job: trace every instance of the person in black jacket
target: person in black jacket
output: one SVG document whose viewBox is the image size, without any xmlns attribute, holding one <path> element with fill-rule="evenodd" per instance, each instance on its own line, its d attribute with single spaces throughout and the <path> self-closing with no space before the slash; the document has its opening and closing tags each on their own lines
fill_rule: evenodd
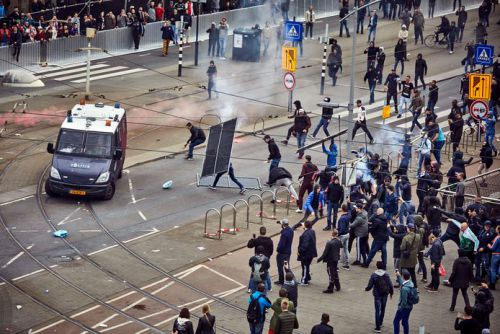
<svg viewBox="0 0 500 334">
<path fill-rule="evenodd" d="M 376 216 L 369 218 L 369 233 L 372 235 L 373 239 L 368 256 L 366 260 L 361 267 L 368 268 L 371 261 L 379 250 L 382 252 L 382 262 L 384 266 L 383 269 L 385 269 L 387 264 L 387 253 L 386 246 L 389 236 L 387 226 L 388 220 L 385 215 L 383 208 L 378 208 L 376 212 Z"/>
<path fill-rule="evenodd" d="M 470 306 L 470 304 L 467 292 L 469 285 L 473 278 L 473 267 L 471 262 L 467 256 L 465 251 L 461 249 L 458 250 L 459 257 L 454 261 L 453 266 L 452 272 L 449 278 L 449 281 L 453 289 L 452 300 L 450 308 L 450 311 L 454 311 L 459 290 L 461 291 L 463 296 L 464 300 L 466 306 Z"/>
<path fill-rule="evenodd" d="M 304 109 L 299 109 L 297 114 L 294 119 L 294 128 L 293 130 L 296 136 L 297 140 L 297 146 L 299 149 L 306 145 L 305 144 L 308 132 L 311 126 L 311 121 L 309 116 L 305 113 Z M 299 160 L 303 157 L 305 150 L 300 150 L 298 154 Z"/>
<path fill-rule="evenodd" d="M 333 114 L 333 107 L 327 106 L 329 105 L 324 105 L 318 104 L 318 106 L 322 106 L 322 110 L 321 119 L 320 121 L 313 132 L 312 136 L 314 139 L 322 126 L 324 132 L 327 137 L 331 135 L 330 134 L 328 130 L 328 126 L 332 118 Z M 326 96 L 323 100 L 326 104 L 330 103 L 330 98 Z"/>
<path fill-rule="evenodd" d="M 404 70 L 404 65 L 406 54 L 406 50 L 405 45 L 403 41 L 403 39 L 399 39 L 395 47 L 394 55 L 395 59 L 394 71 L 395 70 L 396 70 L 398 63 L 401 63 L 401 75 L 403 74 Z"/>
<path fill-rule="evenodd" d="M 381 327 L 383 323 L 385 313 L 385 309 L 387 301 L 387 298 L 390 294 L 391 300 L 394 292 L 394 289 L 389 276 L 385 270 L 385 264 L 381 261 L 377 261 L 376 266 L 377 270 L 371 274 L 367 287 L 366 286 L 365 291 L 370 291 L 371 289 L 374 297 L 375 311 L 375 327 L 374 332 L 380 332 Z"/>
<path fill-rule="evenodd" d="M 375 103 L 374 102 L 374 94 L 378 78 L 377 72 L 373 66 L 370 66 L 367 70 L 364 77 L 364 81 L 365 83 L 368 81 L 369 90 L 370 94 L 369 104 Z"/>
<path fill-rule="evenodd" d="M 386 56 L 384 52 L 384 48 L 381 46 L 380 48 L 379 46 L 379 51 L 377 57 L 376 70 L 378 77 L 378 84 L 382 84 L 383 72 Z"/>
<path fill-rule="evenodd" d="M 457 151 L 461 141 L 463 132 L 464 122 L 463 118 L 461 113 L 456 113 L 453 120 L 450 126 L 450 130 L 451 132 L 450 139 L 452 143 L 452 151 L 455 152 Z"/>
<path fill-rule="evenodd" d="M 367 54 L 367 70 L 371 67 L 375 67 L 375 62 L 380 51 L 380 48 L 374 45 L 374 41 L 370 41 L 369 43 L 369 47 L 364 50 L 364 54 Z"/>
<path fill-rule="evenodd" d="M 475 259 L 475 263 L 476 270 L 474 282 L 479 282 L 485 277 L 486 273 L 489 273 L 491 252 L 487 244 L 491 244 L 496 236 L 496 234 L 492 228 L 492 221 L 488 220 L 484 222 L 483 227 L 480 231 L 478 235 L 479 245 L 477 253 Z"/>
<path fill-rule="evenodd" d="M 424 75 L 427 75 L 427 71 L 428 69 L 427 64 L 423 57 L 421 53 L 419 53 L 415 62 L 415 87 L 416 89 L 418 85 L 417 85 L 419 78 L 422 83 L 423 88 L 424 90 L 426 89 L 426 85 L 424 79 Z"/>
<path fill-rule="evenodd" d="M 18 29 L 18 28 L 15 24 L 12 28 L 12 32 L 10 38 L 9 44 L 13 49 L 12 55 L 15 60 L 16 58 L 16 62 L 19 62 L 19 57 L 21 49 L 22 43 L 22 34 Z"/>
<path fill-rule="evenodd" d="M 472 316 L 474 310 L 469 306 L 468 308 L 467 305 L 464 309 L 464 314 L 458 313 L 455 322 L 454 326 L 455 330 L 459 330 L 461 334 L 481 334 L 482 331 L 479 327 L 479 321 Z"/>
<path fill-rule="evenodd" d="M 342 37 L 343 37 L 343 29 L 345 28 L 348 39 L 350 37 L 349 30 L 347 24 L 347 20 L 348 19 L 344 20 L 340 23 L 340 32 L 339 36 Z M 339 18 L 341 19 L 348 15 L 349 11 L 349 10 L 348 6 L 343 6 L 340 10 L 339 14 Z"/>
<path fill-rule="evenodd" d="M 176 319 L 173 326 L 173 333 L 182 334 L 194 334 L 193 324 L 192 323 L 190 319 L 190 313 L 188 309 L 188 308 L 183 307 L 181 310 L 178 317 Z"/>
<path fill-rule="evenodd" d="M 314 230 L 312 229 L 312 225 L 310 221 L 305 221 L 305 230 L 299 239 L 298 252 L 298 256 L 297 260 L 301 262 L 302 272 L 302 276 L 301 280 L 300 285 L 307 286 L 311 279 L 310 272 L 310 265 L 313 259 L 313 258 L 317 257 L 316 242 L 316 236 Z"/>
<path fill-rule="evenodd" d="M 215 326 L 215 316 L 213 316 L 210 312 L 210 308 L 208 304 L 204 304 L 202 307 L 202 311 L 203 315 L 199 319 L 197 327 L 195 334 L 215 334 L 214 328 Z"/>
<path fill-rule="evenodd" d="M 189 145 L 189 148 L 188 153 L 185 158 L 185 159 L 189 160 L 193 160 L 193 151 L 194 147 L 199 145 L 203 143 L 206 139 L 204 131 L 200 128 L 196 127 L 189 122 L 185 125 L 189 130 L 191 134 L 190 138 L 188 140 L 184 146 L 184 148 Z"/>
<path fill-rule="evenodd" d="M 429 85 L 429 89 L 428 98 L 427 108 L 429 109 L 433 112 L 438 100 L 439 90 L 437 83 L 435 80 L 432 80 Z"/>
<path fill-rule="evenodd" d="M 362 8 L 357 11 L 357 18 L 356 31 L 357 35 L 361 30 L 361 34 L 365 33 L 364 32 L 364 19 L 366 15 L 366 8 Z M 359 0 L 359 7 L 361 7 L 365 5 L 365 4 L 364 0 Z"/>
<path fill-rule="evenodd" d="M 272 139 L 269 135 L 265 135 L 263 139 L 268 145 L 269 155 L 267 159 L 268 163 L 270 162 L 270 171 L 274 168 L 279 166 L 279 165 L 281 158 L 281 154 L 279 149 L 273 138 Z"/>
<path fill-rule="evenodd" d="M 403 238 L 406 234 L 407 233 L 406 226 L 402 224 L 398 224 L 396 225 L 391 225 L 388 231 L 389 232 L 389 236 L 393 238 L 394 239 L 393 250 L 394 268 L 396 269 L 400 269 L 400 265 L 401 253 L 400 247 Z"/>
<path fill-rule="evenodd" d="M 488 172 L 489 168 L 492 166 L 493 162 L 493 150 L 490 145 L 486 142 L 484 142 L 481 148 L 480 153 L 481 164 L 478 170 L 478 174 L 480 175 L 484 172 Z M 485 181 L 484 177 L 482 177 L 482 181 L 480 185 L 482 187 L 487 187 L 487 183 Z"/>
<path fill-rule="evenodd" d="M 458 17 L 457 24 L 458 24 L 459 34 L 459 39 L 458 37 L 459 42 L 462 42 L 463 34 L 467 20 L 467 11 L 465 11 L 465 6 L 461 6 L 459 10 L 455 13 Z"/>
<path fill-rule="evenodd" d="M 208 56 L 214 57 L 216 48 L 217 49 L 219 49 L 218 44 L 219 35 L 219 31 L 217 27 L 216 26 L 215 22 L 211 22 L 211 27 L 205 32 L 207 32 L 209 36 L 208 51 Z"/>
<path fill-rule="evenodd" d="M 449 212 L 442 209 L 438 207 L 436 207 L 444 216 L 448 217 L 447 222 L 448 222 L 446 230 L 444 234 L 439 238 L 444 244 L 447 240 L 451 240 L 455 242 L 458 247 L 460 246 L 460 240 L 459 236 L 460 232 L 460 228 L 451 220 L 455 220 L 461 223 L 467 222 L 467 218 L 464 216 L 464 212 L 463 208 L 455 208 L 455 212 Z"/>
<path fill-rule="evenodd" d="M 332 326 L 328 325 L 328 323 L 330 320 L 329 314 L 325 313 L 323 313 L 321 317 L 321 321 L 320 324 L 315 325 L 311 330 L 311 334 L 332 334 L 334 333 L 333 328 Z"/>
<path fill-rule="evenodd" d="M 264 250 L 263 254 L 269 258 L 272 256 L 273 252 L 274 246 L 273 242 L 271 238 L 266 236 L 267 231 L 265 226 L 261 226 L 259 232 L 260 234 L 257 238 L 255 234 L 254 233 L 253 238 L 248 241 L 247 246 L 249 248 L 255 248 L 255 255 L 257 255 L 257 247 L 259 246 L 263 246 Z"/>
<path fill-rule="evenodd" d="M 277 246 L 276 253 L 277 251 L 276 259 L 278 274 L 278 280 L 274 282 L 274 284 L 283 285 L 285 276 L 284 273 L 284 269 L 285 263 L 289 263 L 291 254 L 291 249 L 294 235 L 293 230 L 289 227 L 289 223 L 287 219 L 283 219 L 277 222 L 281 225 L 280 239 Z"/>
<path fill-rule="evenodd" d="M 325 293 L 330 294 L 334 292 L 334 286 L 336 291 L 338 291 L 341 289 L 339 277 L 338 272 L 338 262 L 340 258 L 340 250 L 342 247 L 342 243 L 338 237 L 338 232 L 335 228 L 332 231 L 332 239 L 326 243 L 325 248 L 322 255 L 317 259 L 317 263 L 324 262 L 327 264 L 327 271 L 329 278 L 329 284 L 326 290 L 322 291 Z"/>
<path fill-rule="evenodd" d="M 323 230 L 327 231 L 332 228 L 336 228 L 337 222 L 337 217 L 338 211 L 344 199 L 344 189 L 342 185 L 340 185 L 339 176 L 334 176 L 332 182 L 328 186 L 325 193 L 326 197 L 327 211 L 327 226 Z M 332 219 L 332 210 L 333 212 L 333 222 Z"/>
<path fill-rule="evenodd" d="M 439 287 L 440 281 L 440 277 L 439 268 L 441 264 L 442 259 L 445 254 L 443 243 L 440 238 L 436 237 L 435 235 L 431 234 L 429 237 L 429 241 L 432 245 L 425 255 L 425 256 L 430 258 L 431 264 L 431 276 L 432 278 L 431 283 L 424 287 L 430 291 L 437 291 Z"/>
<path fill-rule="evenodd" d="M 398 95 L 397 97 L 398 89 L 398 84 L 400 79 L 399 75 L 396 74 L 395 69 L 396 68 L 392 68 L 390 73 L 387 77 L 384 84 L 385 88 L 387 92 L 386 99 L 386 105 L 390 105 L 390 101 L 392 97 L 394 104 L 395 111 L 397 114 L 398 110 Z"/>
</svg>

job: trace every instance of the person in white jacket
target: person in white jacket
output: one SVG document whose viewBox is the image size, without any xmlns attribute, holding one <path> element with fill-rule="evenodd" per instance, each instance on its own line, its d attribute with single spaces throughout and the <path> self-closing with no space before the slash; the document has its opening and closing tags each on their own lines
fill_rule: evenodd
<svg viewBox="0 0 500 334">
<path fill-rule="evenodd" d="M 305 30 L 304 39 L 307 39 L 308 33 L 311 40 L 312 38 L 313 32 L 313 28 L 315 21 L 315 13 L 313 9 L 313 8 L 312 4 L 309 8 L 305 13 L 304 18 L 305 26 Z"/>
<path fill-rule="evenodd" d="M 356 103 L 357 108 L 356 111 L 358 115 L 356 122 L 355 122 L 352 134 L 352 141 L 356 135 L 357 130 L 360 128 L 365 132 L 368 137 L 370 141 L 370 145 L 374 143 L 374 141 L 373 137 L 367 127 L 366 122 L 366 110 L 364 106 L 362 104 L 361 100 L 357 100 Z"/>
<path fill-rule="evenodd" d="M 403 41 L 404 53 L 404 58 L 407 62 L 408 60 L 407 55 L 407 51 L 408 33 L 409 35 L 407 28 L 405 24 L 404 23 L 401 27 L 401 29 L 398 34 L 399 39 L 402 39 Z"/>
</svg>

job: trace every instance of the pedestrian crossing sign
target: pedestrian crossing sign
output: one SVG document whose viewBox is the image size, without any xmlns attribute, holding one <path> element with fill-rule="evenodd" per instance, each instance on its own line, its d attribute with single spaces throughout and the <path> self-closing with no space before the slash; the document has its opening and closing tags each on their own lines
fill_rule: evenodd
<svg viewBox="0 0 500 334">
<path fill-rule="evenodd" d="M 282 49 L 282 69 L 289 72 L 295 72 L 296 70 L 297 56 L 297 48 L 295 47 L 289 47 L 283 46 Z"/>
<path fill-rule="evenodd" d="M 489 66 L 493 64 L 494 52 L 494 46 L 490 45 L 482 44 L 476 44 L 475 47 L 475 61 L 477 65 L 480 65 Z"/>
<path fill-rule="evenodd" d="M 491 96 L 491 90 L 492 74 L 470 74 L 469 81 L 469 98 L 474 100 L 478 99 L 485 100 L 489 100 Z"/>
<path fill-rule="evenodd" d="M 287 21 L 285 24 L 285 36 L 286 40 L 294 42 L 298 42 L 302 40 L 302 38 L 303 28 L 302 23 L 293 21 Z"/>
</svg>

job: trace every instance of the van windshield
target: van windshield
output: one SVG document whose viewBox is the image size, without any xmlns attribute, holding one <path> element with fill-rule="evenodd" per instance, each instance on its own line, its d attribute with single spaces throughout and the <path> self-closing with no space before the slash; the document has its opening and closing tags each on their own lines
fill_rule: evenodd
<svg viewBox="0 0 500 334">
<path fill-rule="evenodd" d="M 57 152 L 62 154 L 83 156 L 107 158 L 111 157 L 112 151 L 112 134 L 108 133 L 85 132 L 83 131 L 61 129 L 59 140 L 57 146 Z"/>
</svg>

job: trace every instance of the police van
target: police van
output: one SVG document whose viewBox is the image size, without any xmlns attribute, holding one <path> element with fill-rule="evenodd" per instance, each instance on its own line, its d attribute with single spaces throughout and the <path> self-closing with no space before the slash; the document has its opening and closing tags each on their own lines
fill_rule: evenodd
<svg viewBox="0 0 500 334">
<path fill-rule="evenodd" d="M 93 105 L 86 104 L 83 100 L 69 111 L 61 127 L 56 144 L 50 143 L 46 146 L 48 153 L 53 154 L 52 164 L 49 177 L 45 184 L 46 193 L 50 196 L 67 195 L 97 197 L 108 200 L 113 197 L 115 190 L 115 183 L 117 179 L 121 179 L 127 142 L 127 126 L 125 110 L 118 103 L 113 106 L 107 106 L 101 103 Z"/>
</svg>

